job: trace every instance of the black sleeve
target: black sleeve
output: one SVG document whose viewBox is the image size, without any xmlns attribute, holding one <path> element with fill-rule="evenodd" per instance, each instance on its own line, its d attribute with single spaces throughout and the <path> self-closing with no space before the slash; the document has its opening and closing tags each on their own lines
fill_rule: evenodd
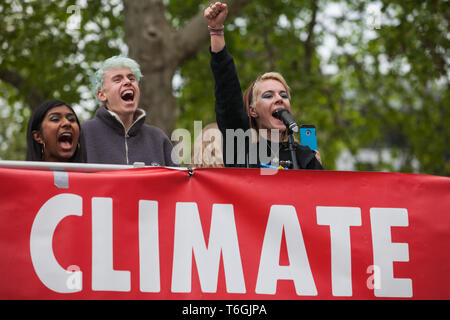
<svg viewBox="0 0 450 320">
<path fill-rule="evenodd" d="M 234 138 L 234 156 L 228 155 L 227 148 L 226 129 L 241 129 L 245 131 L 249 129 L 249 119 L 247 114 L 244 109 L 244 105 L 242 93 L 237 73 L 233 59 L 225 47 L 221 52 L 213 53 L 210 49 L 211 59 L 210 64 L 214 79 L 215 85 L 214 91 L 215 97 L 215 106 L 216 120 L 218 127 L 222 134 L 223 158 L 225 166 L 230 167 L 240 166 L 247 167 L 247 159 L 244 164 L 239 164 L 236 138 Z M 244 149 L 248 150 L 248 140 Z M 246 150 L 244 155 L 245 157 L 247 153 Z"/>
<path fill-rule="evenodd" d="M 295 143 L 295 147 L 297 158 L 297 162 L 299 163 L 300 169 L 302 169 L 323 170 L 322 166 L 315 156 L 315 152 L 308 147 L 307 146 L 303 146 L 297 143 Z"/>
<path fill-rule="evenodd" d="M 323 170 L 323 167 L 320 163 L 316 158 L 315 155 L 314 157 L 308 164 L 306 168 L 306 169 L 319 170 Z"/>
<path fill-rule="evenodd" d="M 210 64 L 214 79 L 215 85 L 214 91 L 215 97 L 215 107 L 216 119 L 219 128 L 224 135 L 226 129 L 240 129 L 247 130 L 249 127 L 249 120 L 244 108 L 243 98 L 240 84 L 233 59 L 225 47 L 222 51 L 215 53 L 211 52 L 211 59 Z"/>
</svg>

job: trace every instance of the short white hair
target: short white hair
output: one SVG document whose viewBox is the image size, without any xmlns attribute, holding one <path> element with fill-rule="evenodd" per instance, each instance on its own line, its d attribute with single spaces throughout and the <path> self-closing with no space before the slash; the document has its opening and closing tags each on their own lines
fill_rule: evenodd
<svg viewBox="0 0 450 320">
<path fill-rule="evenodd" d="M 97 92 L 103 89 L 104 79 L 104 75 L 106 71 L 121 67 L 125 67 L 129 68 L 136 78 L 136 80 L 138 83 L 143 76 L 138 63 L 134 60 L 128 57 L 121 55 L 117 56 L 114 56 L 107 59 L 103 62 L 100 68 L 96 71 L 91 80 L 92 89 L 96 98 L 97 96 Z"/>
</svg>

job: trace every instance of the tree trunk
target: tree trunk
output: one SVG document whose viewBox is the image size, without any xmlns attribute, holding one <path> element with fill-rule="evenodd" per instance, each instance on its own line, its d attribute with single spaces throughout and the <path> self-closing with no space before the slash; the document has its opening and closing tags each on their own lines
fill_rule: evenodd
<svg viewBox="0 0 450 320">
<path fill-rule="evenodd" d="M 174 128 L 175 118 L 175 98 L 173 94 L 172 80 L 175 73 L 182 63 L 196 54 L 210 38 L 202 10 L 194 17 L 179 31 L 175 30 L 166 19 L 166 9 L 162 0 L 124 0 L 125 37 L 129 50 L 129 56 L 138 62 L 144 75 L 140 84 L 141 97 L 140 105 L 147 113 L 147 122 L 160 128 L 170 137 Z M 252 0 L 237 0 L 229 2 L 229 16 L 236 14 Z"/>
<path fill-rule="evenodd" d="M 311 19 L 308 25 L 308 35 L 306 40 L 304 44 L 305 53 L 304 64 L 304 70 L 307 75 L 311 75 L 311 69 L 313 54 L 315 49 L 314 36 L 314 28 L 316 24 L 317 15 L 318 11 L 318 5 L 317 1 L 313 1 L 312 6 L 312 10 Z"/>
<path fill-rule="evenodd" d="M 13 70 L 9 69 L 0 70 L 0 80 L 10 84 L 16 88 L 20 92 L 24 94 L 25 102 L 30 106 L 33 111 L 45 100 L 42 94 L 37 88 L 31 86 L 20 74 Z"/>
<path fill-rule="evenodd" d="M 178 66 L 174 60 L 175 45 L 174 47 L 176 34 L 167 21 L 165 17 L 165 9 L 162 1 L 156 0 L 144 1 L 128 0 L 124 0 L 125 36 L 127 44 L 129 48 L 129 56 L 134 59 L 140 64 L 141 70 L 144 76 L 141 81 L 140 86 L 141 96 L 140 105 L 147 113 L 147 122 L 152 124 L 162 129 L 169 135 L 173 129 L 174 119 L 174 115 L 173 108 L 175 101 L 172 91 L 172 78 Z"/>
</svg>

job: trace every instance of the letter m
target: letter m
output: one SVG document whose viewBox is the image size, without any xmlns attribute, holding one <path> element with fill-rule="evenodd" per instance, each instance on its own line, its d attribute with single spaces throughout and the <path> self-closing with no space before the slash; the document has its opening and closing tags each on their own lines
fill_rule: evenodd
<svg viewBox="0 0 450 320">
<path fill-rule="evenodd" d="M 232 204 L 214 204 L 212 211 L 208 247 L 205 242 L 198 209 L 196 203 L 185 203 L 181 202 L 176 204 L 176 210 L 174 242 L 174 253 L 172 275 L 172 292 L 191 292 L 192 262 L 192 254 L 194 254 L 202 292 L 208 292 L 213 293 L 217 291 L 217 286 L 220 258 L 222 252 L 227 291 L 229 293 L 245 293 L 245 286 L 241 259 L 240 255 L 233 208 Z"/>
<path fill-rule="evenodd" d="M 244 132 L 243 129 L 226 129 L 226 143 L 225 158 L 226 164 L 257 164 L 257 151 L 256 144 L 250 143 L 253 135 L 257 135 L 255 129 L 249 129 Z M 246 156 L 246 144 L 248 144 L 248 157 L 247 162 L 245 158 Z M 236 142 L 236 148 L 234 147 Z"/>
</svg>

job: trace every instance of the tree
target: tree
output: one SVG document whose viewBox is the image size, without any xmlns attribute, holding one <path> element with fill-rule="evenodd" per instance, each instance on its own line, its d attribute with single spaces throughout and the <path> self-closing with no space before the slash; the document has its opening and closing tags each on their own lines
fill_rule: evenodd
<svg viewBox="0 0 450 320">
<path fill-rule="evenodd" d="M 380 11 L 380 24 L 371 40 L 363 42 L 359 41 L 354 45 L 359 49 L 354 53 L 340 55 L 334 57 L 341 69 L 351 70 L 352 74 L 348 87 L 354 91 L 354 95 L 347 100 L 353 105 L 358 106 L 359 113 L 364 116 L 359 123 L 353 123 L 352 132 L 362 135 L 354 147 L 364 145 L 379 149 L 391 148 L 396 156 L 403 155 L 404 161 L 401 171 L 412 172 L 414 160 L 420 163 L 420 172 L 441 175 L 450 175 L 450 154 L 447 147 L 450 131 L 446 124 L 450 119 L 449 86 L 448 53 L 449 44 L 448 33 L 450 9 L 448 3 L 441 1 L 427 1 L 419 3 L 400 1 L 382 1 Z M 339 40 L 349 43 L 349 38 Z"/>
<path fill-rule="evenodd" d="M 350 150 L 355 156 L 363 148 L 369 148 L 379 154 L 377 163 L 358 163 L 356 169 L 416 172 L 443 175 L 450 175 L 450 159 L 446 141 L 450 138 L 450 131 L 447 125 L 450 111 L 449 105 L 448 42 L 447 32 L 449 22 L 450 6 L 445 1 L 428 1 L 422 4 L 400 1 L 267 1 L 261 0 L 250 4 L 241 11 L 236 19 L 228 19 L 226 32 L 227 44 L 236 61 L 243 91 L 259 73 L 272 70 L 280 71 L 287 79 L 293 93 L 292 106 L 300 123 L 315 123 L 319 131 L 319 142 L 326 168 L 333 169 L 342 150 Z M 185 82 L 177 101 L 181 113 L 178 119 L 178 126 L 191 128 L 194 119 L 203 119 L 207 122 L 214 121 L 211 92 L 212 84 L 204 79 L 211 79 L 208 63 L 209 59 L 208 52 L 204 50 L 182 66 L 181 74 Z M 386 152 L 399 161 L 396 167 L 390 159 L 382 159 Z M 335 42 L 335 46 L 325 45 L 329 41 Z M 318 54 L 326 50 L 328 55 Z"/>
<path fill-rule="evenodd" d="M 185 12 L 191 21 L 183 21 L 183 27 L 178 30 L 166 17 L 166 7 L 162 0 L 142 1 L 90 1 L 83 7 L 71 1 L 55 1 L 9 0 L 0 6 L 2 16 L 6 22 L 6 31 L 0 40 L 6 50 L 5 56 L 0 65 L 0 80 L 16 89 L 16 99 L 21 100 L 33 110 L 45 99 L 54 98 L 62 98 L 69 103 L 76 103 L 83 99 L 81 92 L 89 92 L 89 79 L 97 62 L 120 52 L 120 45 L 127 44 L 130 56 L 138 61 L 145 76 L 141 84 L 142 107 L 150 115 L 147 120 L 165 131 L 169 136 L 175 125 L 175 99 L 173 95 L 172 78 L 181 65 L 197 53 L 206 44 L 209 38 L 202 12 L 205 1 L 194 1 L 187 5 L 181 1 L 177 4 L 192 9 Z M 235 0 L 230 2 L 230 16 L 239 11 L 250 0 Z M 79 20 L 76 30 L 68 30 L 69 19 L 75 14 Z M 169 5 L 176 10 L 176 0 Z M 172 17 L 172 22 L 178 18 Z"/>
<path fill-rule="evenodd" d="M 120 2 L 112 6 L 104 1 L 90 1 L 86 9 L 73 11 L 73 1 L 4 0 L 0 4 L 0 17 L 3 22 L 0 34 L 0 44 L 2 51 L 0 58 L 0 109 L 0 158 L 23 160 L 25 156 L 25 134 L 28 117 L 33 109 L 45 100 L 54 98 L 63 100 L 70 104 L 87 107 L 92 103 L 92 97 L 89 93 L 89 79 L 95 62 L 120 52 L 116 39 L 123 39 L 123 31 L 120 16 L 114 14 L 114 10 L 120 7 Z M 75 22 L 75 27 L 70 27 L 70 20 L 73 16 L 79 20 Z M 85 111 L 89 108 L 77 107 L 78 112 Z M 102 36 L 97 35 L 101 32 Z"/>
<path fill-rule="evenodd" d="M 336 160 L 344 149 L 355 155 L 363 148 L 369 148 L 381 154 L 387 150 L 401 161 L 399 168 L 382 159 L 369 165 L 360 163 L 357 169 L 414 172 L 444 175 L 450 175 L 450 155 L 446 147 L 450 132 L 447 125 L 449 118 L 448 32 L 450 11 L 448 2 L 436 0 L 418 3 L 401 1 L 309 0 L 258 1 L 237 0 L 229 2 L 231 14 L 227 20 L 225 33 L 228 47 L 235 58 L 243 90 L 262 72 L 276 70 L 284 75 L 292 89 L 293 97 L 291 104 L 299 123 L 314 123 L 318 129 L 320 150 L 327 169 L 336 169 Z M 214 121 L 212 76 L 209 68 L 208 31 L 201 15 L 207 1 L 193 0 L 157 0 L 89 1 L 81 8 L 79 29 L 67 31 L 67 23 L 73 15 L 66 12 L 75 1 L 5 0 L 0 6 L 0 17 L 5 23 L 5 31 L 0 33 L 0 44 L 4 53 L 0 59 L 0 89 L 6 88 L 0 95 L 8 112 L 0 113 L 0 121 L 17 123 L 11 131 L 0 129 L 0 157 L 16 155 L 23 146 L 12 140 L 5 148 L 5 140 L 10 140 L 12 132 L 23 132 L 27 112 L 18 112 L 17 101 L 22 105 L 33 107 L 36 102 L 53 96 L 75 103 L 86 120 L 93 112 L 92 95 L 88 93 L 89 76 L 100 61 L 119 52 L 127 53 L 139 62 L 144 72 L 141 101 L 148 113 L 150 122 L 164 129 L 169 136 L 174 127 L 193 129 L 193 120 L 202 120 L 205 124 Z M 172 88 L 174 74 L 182 82 Z"/>
<path fill-rule="evenodd" d="M 16 89 L 18 94 L 26 104 L 33 109 L 45 99 L 63 97 L 70 102 L 79 102 L 80 96 L 79 87 L 89 87 L 89 77 L 92 72 L 88 70 L 94 63 L 120 51 L 117 45 L 110 45 L 113 40 L 123 38 L 123 31 L 120 17 L 113 14 L 114 10 L 120 5 L 107 5 L 105 1 L 90 1 L 85 8 L 72 5 L 73 1 L 64 0 L 60 1 L 6 0 L 0 6 L 0 12 L 5 29 L 1 32 L 2 57 L 0 64 L 0 80 Z M 79 25 L 71 28 L 68 26 L 69 19 L 74 16 L 79 18 Z"/>
<path fill-rule="evenodd" d="M 124 0 L 125 38 L 130 51 L 130 56 L 140 62 L 142 70 L 145 75 L 140 87 L 144 102 L 144 106 L 147 110 L 153 124 L 165 130 L 168 135 L 173 131 L 175 123 L 175 99 L 173 95 L 172 80 L 177 70 L 188 60 L 195 56 L 205 45 L 209 40 L 208 30 L 203 17 L 204 1 L 191 1 L 190 6 L 197 9 L 182 13 L 178 16 L 167 19 L 166 14 L 166 7 L 162 0 L 139 1 L 129 0 Z M 234 0 L 229 3 L 231 16 L 242 9 L 251 0 Z M 186 6 L 185 1 L 171 1 L 168 9 L 177 10 L 177 6 Z M 176 19 L 181 20 L 182 27 L 177 29 L 174 25 Z"/>
</svg>

